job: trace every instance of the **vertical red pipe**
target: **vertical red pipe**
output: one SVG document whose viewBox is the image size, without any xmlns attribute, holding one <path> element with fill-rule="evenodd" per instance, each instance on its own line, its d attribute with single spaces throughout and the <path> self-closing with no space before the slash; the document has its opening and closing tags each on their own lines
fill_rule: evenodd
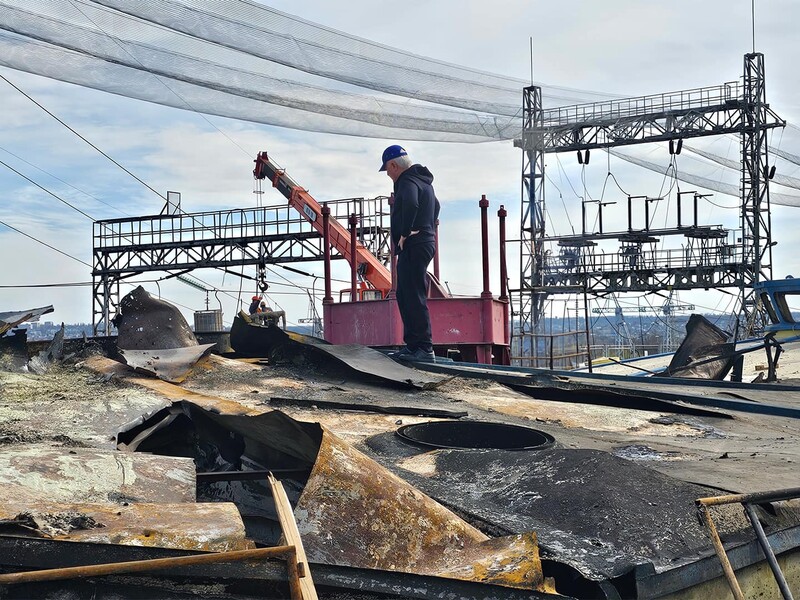
<svg viewBox="0 0 800 600">
<path fill-rule="evenodd" d="M 484 194 L 478 204 L 481 210 L 481 234 L 482 256 L 483 280 L 483 286 L 482 297 L 491 297 L 489 274 L 489 259 L 488 236 L 488 210 L 489 202 Z"/>
<path fill-rule="evenodd" d="M 499 298 L 502 302 L 508 300 L 507 287 L 507 274 L 506 251 L 506 239 L 505 220 L 507 216 L 507 212 L 502 204 L 497 214 L 499 218 L 499 248 L 500 270 L 500 294 Z"/>
<path fill-rule="evenodd" d="M 324 268 L 325 294 L 323 300 L 323 304 L 331 304 L 333 301 L 331 290 L 331 266 L 330 243 L 330 229 L 329 224 L 331 211 L 327 203 L 323 203 L 322 209 L 323 223 L 323 250 Z"/>
<path fill-rule="evenodd" d="M 351 275 L 351 302 L 357 302 L 357 272 L 358 264 L 356 252 L 356 228 L 358 220 L 355 213 L 351 213 L 349 219 L 350 233 Z"/>
<path fill-rule="evenodd" d="M 439 221 L 437 218 L 435 225 L 435 242 L 434 267 L 434 275 L 437 280 L 440 281 L 440 276 L 439 249 Z"/>
</svg>

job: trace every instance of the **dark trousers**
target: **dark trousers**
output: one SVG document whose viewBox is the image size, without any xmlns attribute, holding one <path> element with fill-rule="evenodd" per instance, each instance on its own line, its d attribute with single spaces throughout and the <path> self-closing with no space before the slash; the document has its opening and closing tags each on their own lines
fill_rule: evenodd
<svg viewBox="0 0 800 600">
<path fill-rule="evenodd" d="M 404 341 L 407 347 L 411 350 L 421 349 L 427 352 L 432 351 L 431 323 L 427 303 L 427 268 L 435 253 L 435 243 L 420 243 L 412 245 L 406 245 L 403 251 L 398 255 L 396 296 L 400 313 L 404 328 Z"/>
</svg>

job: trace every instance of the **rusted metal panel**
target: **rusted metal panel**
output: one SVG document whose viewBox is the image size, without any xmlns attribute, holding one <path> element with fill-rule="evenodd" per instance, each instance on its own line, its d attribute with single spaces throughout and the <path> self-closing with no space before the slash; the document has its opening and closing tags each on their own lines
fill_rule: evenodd
<svg viewBox="0 0 800 600">
<path fill-rule="evenodd" d="M 534 537 L 512 538 L 484 546 L 487 536 L 426 495 L 323 428 L 312 431 L 310 424 L 295 421 L 276 410 L 260 414 L 226 414 L 184 402 L 154 416 L 151 421 L 170 417 L 167 412 L 179 410 L 195 424 L 194 434 L 203 441 L 204 448 L 216 447 L 228 463 L 273 468 L 308 465 L 310 472 L 295 509 L 298 527 L 310 560 L 314 562 L 445 576 L 483 581 L 503 582 L 507 585 L 526 586 L 533 580 L 538 584 L 542 581 Z M 256 501 L 267 514 L 267 493 L 247 485 L 248 494 L 233 497 L 249 515 Z M 125 435 L 135 437 L 140 448 L 148 449 L 145 440 L 133 429 Z M 161 440 L 172 439 L 168 429 L 161 429 Z M 144 422 L 140 430 L 146 434 L 154 423 Z"/>
<path fill-rule="evenodd" d="M 507 585 L 534 588 L 543 582 L 534 538 L 526 537 L 498 540 L 486 545 L 487 536 L 417 489 L 323 429 L 323 436 L 317 460 L 295 509 L 299 529 L 310 560 L 329 564 L 390 570 L 484 581 L 502 581 Z"/>
<path fill-rule="evenodd" d="M 228 414 L 258 414 L 264 411 L 255 410 L 233 401 L 192 391 L 166 381 L 138 376 L 131 372 L 128 367 L 116 361 L 100 356 L 91 356 L 84 361 L 84 366 L 90 370 L 106 377 L 116 377 L 124 380 L 129 383 L 149 389 L 170 400 L 186 400 L 211 411 Z"/>
<path fill-rule="evenodd" d="M 466 549 L 460 566 L 438 573 L 439 576 L 457 579 L 490 583 L 523 589 L 542 589 L 543 585 L 542 570 L 536 534 L 531 531 L 523 534 L 492 539 Z"/>
<path fill-rule="evenodd" d="M 120 504 L 38 502 L 0 502 L 0 522 L 6 522 L 6 532 L 14 522 L 20 523 L 17 534 L 38 532 L 40 536 L 64 540 L 222 552 L 252 548 L 254 544 L 245 537 L 244 526 L 237 508 L 232 503 L 187 503 L 165 504 L 140 503 Z"/>
<path fill-rule="evenodd" d="M 0 447 L 0 502 L 18 502 L 41 501 L 72 503 L 79 502 L 161 502 L 168 503 L 195 502 L 195 468 L 192 459 L 144 454 L 137 454 L 82 448 L 56 448 L 32 445 L 20 447 Z"/>
</svg>

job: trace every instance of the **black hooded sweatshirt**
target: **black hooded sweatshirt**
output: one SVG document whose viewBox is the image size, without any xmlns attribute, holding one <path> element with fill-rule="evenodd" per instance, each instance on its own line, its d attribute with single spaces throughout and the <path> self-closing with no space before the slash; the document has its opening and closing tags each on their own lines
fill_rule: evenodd
<svg viewBox="0 0 800 600">
<path fill-rule="evenodd" d="M 399 242 L 401 236 L 406 236 L 405 246 L 426 243 L 431 243 L 435 241 L 436 222 L 439 215 L 440 205 L 432 186 L 433 176 L 427 167 L 415 164 L 401 173 L 394 185 L 395 200 L 391 213 L 391 236 L 397 253 L 400 253 Z M 412 231 L 418 231 L 416 235 L 410 236 Z"/>
</svg>

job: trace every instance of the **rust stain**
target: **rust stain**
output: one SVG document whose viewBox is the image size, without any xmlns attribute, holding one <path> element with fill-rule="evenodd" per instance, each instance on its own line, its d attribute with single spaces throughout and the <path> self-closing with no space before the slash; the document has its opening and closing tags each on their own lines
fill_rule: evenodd
<svg viewBox="0 0 800 600">
<path fill-rule="evenodd" d="M 20 514 L 28 513 L 39 523 L 82 520 L 91 520 L 97 525 L 85 529 L 68 527 L 55 530 L 44 531 L 49 537 L 66 540 L 219 552 L 253 548 L 254 544 L 245 537 L 244 526 L 237 508 L 230 503 L 131 504 L 127 505 L 99 504 L 68 504 L 41 502 L 0 503 L 0 520 L 12 520 Z"/>
<path fill-rule="evenodd" d="M 236 402 L 191 391 L 180 386 L 159 379 L 149 378 L 133 375 L 127 366 L 107 358 L 96 356 L 92 356 L 84 362 L 85 367 L 99 374 L 106 375 L 112 374 L 129 383 L 141 386 L 151 390 L 171 400 L 185 400 L 190 401 L 207 410 L 224 414 L 238 415 L 243 414 L 261 414 L 264 410 L 255 410 Z"/>
<path fill-rule="evenodd" d="M 438 573 L 439 576 L 502 585 L 515 588 L 545 591 L 545 587 L 536 534 L 531 532 L 500 538 L 495 538 L 466 550 L 463 559 L 465 564 Z"/>
<path fill-rule="evenodd" d="M 449 510 L 323 428 L 323 437 L 317 460 L 295 509 L 299 529 L 311 560 L 330 564 L 382 569 L 479 581 L 490 581 L 531 589 L 541 585 L 542 577 L 535 535 L 514 536 L 492 540 Z"/>
</svg>

